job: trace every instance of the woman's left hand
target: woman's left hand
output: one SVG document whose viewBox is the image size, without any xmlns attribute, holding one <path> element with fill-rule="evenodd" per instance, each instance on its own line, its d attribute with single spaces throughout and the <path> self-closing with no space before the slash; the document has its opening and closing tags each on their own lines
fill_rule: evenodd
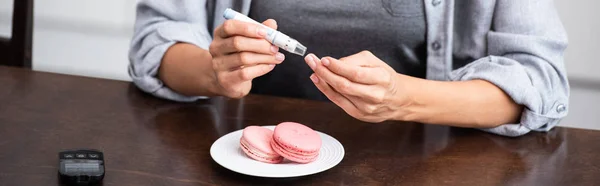
<svg viewBox="0 0 600 186">
<path fill-rule="evenodd" d="M 404 75 L 398 73 L 388 65 L 368 51 L 364 51 L 338 60 L 330 57 L 325 57 L 320 60 L 314 54 L 310 54 L 305 57 L 306 63 L 312 68 L 315 73 L 310 76 L 311 79 L 320 91 L 324 93 L 330 100 L 339 106 L 351 116 L 363 121 L 372 122 L 381 122 L 386 120 L 403 118 L 407 114 L 402 108 L 411 104 L 407 83 L 412 79 Z"/>
</svg>

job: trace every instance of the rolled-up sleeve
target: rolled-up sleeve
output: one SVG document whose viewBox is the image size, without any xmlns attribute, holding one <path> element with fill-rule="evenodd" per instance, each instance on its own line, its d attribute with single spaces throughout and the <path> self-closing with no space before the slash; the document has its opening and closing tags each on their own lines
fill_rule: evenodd
<svg viewBox="0 0 600 186">
<path fill-rule="evenodd" d="M 159 0 L 143 0 L 138 3 L 134 35 L 131 44 L 129 55 L 130 62 L 128 72 L 132 79 L 134 84 L 142 90 L 158 97 L 178 101 L 193 101 L 204 97 L 191 97 L 182 95 L 168 88 L 161 80 L 157 78 L 157 73 L 163 56 L 169 47 L 178 42 L 183 42 L 193 44 L 201 48 L 207 49 L 211 42 L 212 38 L 207 28 L 207 21 L 206 0 L 175 0 L 171 1 Z"/>
<path fill-rule="evenodd" d="M 487 35 L 487 50 L 488 56 L 477 60 L 461 68 L 451 71 L 450 80 L 459 81 L 477 79 L 481 79 L 491 82 L 501 89 L 517 103 L 523 105 L 524 109 L 521 116 L 520 123 L 502 125 L 498 127 L 481 130 L 508 136 L 517 136 L 525 134 L 531 131 L 547 131 L 557 125 L 561 118 L 567 115 L 568 109 L 569 86 L 563 60 L 563 54 L 567 45 L 567 37 L 552 0 L 498 0 L 496 5 L 492 23 L 492 29 Z"/>
</svg>

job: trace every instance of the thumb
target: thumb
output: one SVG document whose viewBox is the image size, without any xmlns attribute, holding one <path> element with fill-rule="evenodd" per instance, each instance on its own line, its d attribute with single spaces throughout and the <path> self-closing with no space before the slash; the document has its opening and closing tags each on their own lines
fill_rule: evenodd
<svg viewBox="0 0 600 186">
<path fill-rule="evenodd" d="M 263 24 L 267 26 L 276 30 L 278 26 L 277 27 L 277 22 L 273 19 L 269 19 L 263 22 Z"/>
</svg>

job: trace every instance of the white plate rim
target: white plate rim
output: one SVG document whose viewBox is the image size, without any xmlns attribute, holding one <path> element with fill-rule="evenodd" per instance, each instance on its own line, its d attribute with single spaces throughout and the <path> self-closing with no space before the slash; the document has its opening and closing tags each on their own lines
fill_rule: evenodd
<svg viewBox="0 0 600 186">
<path fill-rule="evenodd" d="M 327 166 L 325 166 L 316 171 L 312 171 L 304 173 L 287 175 L 283 174 L 277 175 L 270 175 L 254 174 L 250 172 L 240 171 L 230 167 L 219 160 L 219 158 L 214 158 L 216 157 L 215 152 L 216 154 L 216 146 L 217 142 L 221 140 L 225 140 L 227 136 L 232 135 L 237 132 L 241 132 L 244 130 L 242 129 L 233 131 L 220 137 L 212 143 L 210 150 L 210 154 L 212 159 L 218 164 L 223 167 L 234 172 L 250 176 L 270 178 L 286 178 L 306 176 L 315 174 L 323 172 L 332 168 L 338 165 L 342 161 L 345 156 L 345 149 L 341 143 L 335 138 L 325 133 L 314 130 L 318 133 L 323 136 L 333 139 L 333 142 L 341 148 L 341 155 L 339 159 L 335 162 Z M 273 125 L 268 125 L 266 126 L 261 126 L 272 130 L 276 127 Z M 256 161 L 249 158 L 247 159 L 250 161 Z"/>
</svg>

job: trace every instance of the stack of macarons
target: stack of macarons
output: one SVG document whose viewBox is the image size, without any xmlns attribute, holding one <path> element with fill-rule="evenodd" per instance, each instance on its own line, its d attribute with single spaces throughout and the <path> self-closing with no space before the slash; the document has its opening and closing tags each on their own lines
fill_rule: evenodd
<svg viewBox="0 0 600 186">
<path fill-rule="evenodd" d="M 284 158 L 297 163 L 309 163 L 315 161 L 318 157 L 321 146 L 321 139 L 318 133 L 305 125 L 293 122 L 284 122 L 277 125 L 273 131 L 267 128 L 255 126 L 249 126 L 244 129 L 240 142 L 241 147 L 245 154 L 251 158 L 262 162 L 271 163 L 278 163 L 282 162 Z"/>
</svg>

